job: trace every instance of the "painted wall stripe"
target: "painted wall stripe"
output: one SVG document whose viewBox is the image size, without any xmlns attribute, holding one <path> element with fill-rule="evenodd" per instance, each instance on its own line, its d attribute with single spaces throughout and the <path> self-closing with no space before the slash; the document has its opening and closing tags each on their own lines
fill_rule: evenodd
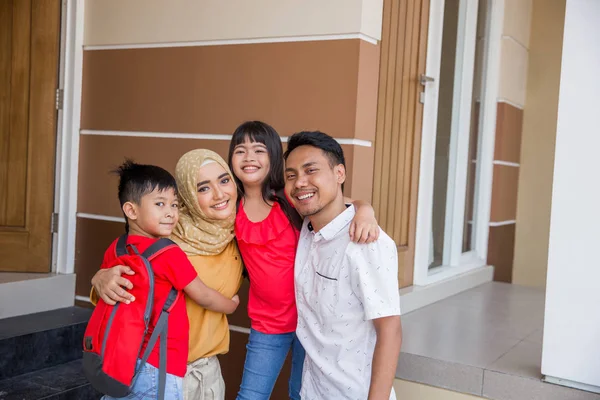
<svg viewBox="0 0 600 400">
<path fill-rule="evenodd" d="M 502 35 L 502 39 L 505 39 L 510 40 L 517 44 L 517 45 L 521 47 L 528 52 L 529 52 L 529 50 L 527 46 L 526 46 L 514 37 L 509 35 Z"/>
<path fill-rule="evenodd" d="M 229 325 L 230 332 L 231 331 L 237 332 L 241 333 L 250 334 L 250 329 L 248 328 L 241 327 L 234 325 Z"/>
<path fill-rule="evenodd" d="M 183 139 L 215 140 L 230 141 L 233 135 L 223 134 L 186 133 L 162 132 L 149 132 L 127 131 L 115 131 L 93 130 L 82 130 L 79 132 L 83 135 L 111 136 L 134 137 L 149 137 L 160 138 Z M 366 140 L 350 138 L 336 138 L 336 141 L 341 144 L 346 145 L 354 145 L 364 147 L 372 147 L 372 142 Z M 288 142 L 289 137 L 285 136 L 281 138 L 283 142 Z"/>
<path fill-rule="evenodd" d="M 75 296 L 75 300 L 76 300 L 89 303 L 91 304 L 92 303 L 89 297 L 77 295 Z"/>
<path fill-rule="evenodd" d="M 120 44 L 118 45 L 87 45 L 82 48 L 89 51 L 100 50 L 136 49 L 153 48 L 182 47 L 209 46 L 238 45 L 243 44 L 278 43 L 316 41 L 337 40 L 360 39 L 375 45 L 378 45 L 378 40 L 362 33 L 356 34 L 319 35 L 263 38 L 243 39 L 231 39 L 181 42 L 159 43 Z"/>
<path fill-rule="evenodd" d="M 82 218 L 90 219 L 107 221 L 112 222 L 116 222 L 125 223 L 125 219 L 122 217 L 117 217 L 104 215 L 85 213 L 76 213 L 77 217 Z"/>
<path fill-rule="evenodd" d="M 499 103 L 503 103 L 508 104 L 521 110 L 524 110 L 524 105 L 519 104 L 510 100 L 503 98 L 498 98 L 497 101 Z"/>
<path fill-rule="evenodd" d="M 516 220 L 505 220 L 507 221 L 490 222 L 489 225 L 491 227 L 496 227 L 509 225 L 516 224 Z"/>
<path fill-rule="evenodd" d="M 511 162 L 498 160 L 494 160 L 493 163 L 495 165 L 500 165 L 514 167 L 520 167 L 520 164 L 518 163 Z"/>
</svg>

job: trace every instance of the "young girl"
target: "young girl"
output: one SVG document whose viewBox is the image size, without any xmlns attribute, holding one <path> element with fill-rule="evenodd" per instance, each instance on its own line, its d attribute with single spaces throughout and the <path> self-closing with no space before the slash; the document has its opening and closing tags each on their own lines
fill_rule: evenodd
<svg viewBox="0 0 600 400">
<path fill-rule="evenodd" d="M 299 232 L 302 220 L 290 204 L 284 194 L 284 171 L 283 150 L 280 137 L 272 127 L 265 123 L 252 120 L 241 125 L 234 132 L 229 151 L 229 162 L 238 186 L 239 198 L 238 212 L 235 223 L 235 231 L 240 252 L 249 275 L 250 285 L 248 305 L 248 313 L 251 320 L 251 329 L 241 386 L 237 400 L 268 400 L 288 352 L 292 349 L 292 369 L 289 384 L 289 397 L 293 400 L 299 400 L 304 353 L 303 349 L 295 334 L 297 319 L 294 289 L 294 263 Z M 362 202 L 355 202 L 358 211 L 351 230 L 357 242 L 365 242 L 366 236 L 371 241 L 376 240 L 379 231 L 371 206 Z"/>
</svg>

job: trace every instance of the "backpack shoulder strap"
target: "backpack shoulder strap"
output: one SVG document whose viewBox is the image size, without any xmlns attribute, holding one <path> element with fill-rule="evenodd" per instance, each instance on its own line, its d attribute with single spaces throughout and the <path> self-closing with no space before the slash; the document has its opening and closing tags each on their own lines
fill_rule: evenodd
<svg viewBox="0 0 600 400">
<path fill-rule="evenodd" d="M 121 235 L 118 240 L 116 245 L 115 248 L 116 257 L 119 257 L 128 254 L 127 247 L 127 238 L 128 236 L 126 232 L 125 234 Z"/>
<path fill-rule="evenodd" d="M 171 240 L 166 238 L 161 238 L 145 250 L 142 254 L 142 256 L 150 261 L 154 258 L 168 250 L 177 246 L 177 244 Z"/>
</svg>

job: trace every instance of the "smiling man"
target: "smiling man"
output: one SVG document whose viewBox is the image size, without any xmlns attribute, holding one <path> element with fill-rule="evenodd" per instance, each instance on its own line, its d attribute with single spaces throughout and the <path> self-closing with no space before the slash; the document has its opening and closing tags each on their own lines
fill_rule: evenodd
<svg viewBox="0 0 600 400">
<path fill-rule="evenodd" d="M 382 231 L 377 241 L 367 245 L 352 243 L 348 234 L 350 223 L 355 213 L 354 206 L 345 204 L 342 189 L 346 176 L 344 156 L 340 145 L 331 137 L 321 132 L 300 132 L 290 137 L 285 155 L 286 193 L 298 211 L 305 219 L 300 236 L 295 264 L 295 287 L 298 316 L 297 335 L 306 351 L 301 394 L 303 400 L 350 399 L 388 400 L 396 398 L 392 387 L 401 344 L 401 329 L 397 269 L 397 250 L 394 241 Z"/>
</svg>

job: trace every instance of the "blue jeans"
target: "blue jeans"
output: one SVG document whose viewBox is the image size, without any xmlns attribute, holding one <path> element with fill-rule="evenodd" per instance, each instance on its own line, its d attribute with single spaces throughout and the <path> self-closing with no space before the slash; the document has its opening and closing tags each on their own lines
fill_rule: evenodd
<svg viewBox="0 0 600 400">
<path fill-rule="evenodd" d="M 286 358 L 291 348 L 292 352 L 292 362 L 291 375 L 289 381 L 289 397 L 293 400 L 300 400 L 300 391 L 305 353 L 303 348 L 296 336 L 295 332 L 283 334 L 265 334 L 251 329 L 247 346 L 247 351 L 241 387 L 236 400 L 268 400 L 271 395 L 273 388 Z"/>
<path fill-rule="evenodd" d="M 119 399 L 153 400 L 157 400 L 158 389 L 159 370 L 147 362 L 139 373 L 139 374 L 129 395 Z M 166 374 L 165 399 L 172 400 L 183 400 L 183 378 L 170 374 Z M 118 399 L 108 396 L 103 396 L 101 400 L 116 400 Z M 137 365 L 139 366 L 141 360 L 138 360 Z"/>
</svg>

